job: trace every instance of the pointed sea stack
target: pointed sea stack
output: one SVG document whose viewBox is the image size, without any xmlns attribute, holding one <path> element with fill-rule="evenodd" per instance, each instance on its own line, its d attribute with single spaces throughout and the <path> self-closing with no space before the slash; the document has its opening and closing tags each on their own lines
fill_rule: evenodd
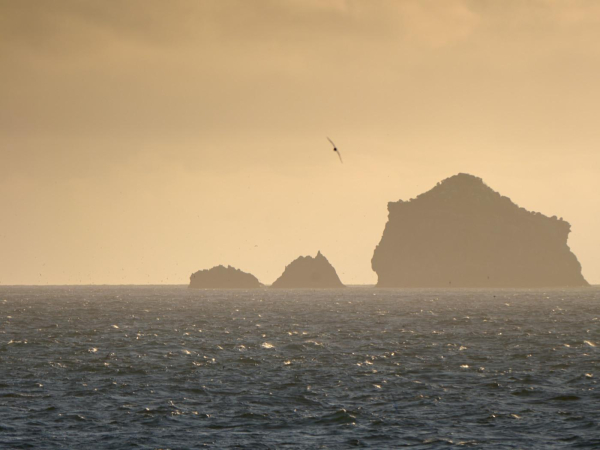
<svg viewBox="0 0 600 450">
<path fill-rule="evenodd" d="M 190 281 L 189 288 L 223 289 L 236 288 L 243 288 L 245 289 L 262 287 L 262 285 L 255 276 L 230 266 L 226 267 L 220 265 L 207 270 L 201 270 L 194 273 L 190 276 Z"/>
<path fill-rule="evenodd" d="M 285 269 L 283 273 L 272 285 L 272 287 L 279 288 L 340 288 L 344 287 L 339 278 L 334 268 L 324 256 L 319 251 L 314 259 L 312 256 L 300 257 L 289 264 Z"/>
<path fill-rule="evenodd" d="M 378 287 L 563 287 L 588 285 L 581 272 L 581 266 L 567 244 L 570 224 L 563 220 L 528 211 L 491 189 L 478 177 L 462 173 L 444 180 L 432 189 L 407 202 L 401 201 L 388 203 L 389 218 L 381 240 L 372 257 L 372 268 L 378 274 Z"/>
</svg>

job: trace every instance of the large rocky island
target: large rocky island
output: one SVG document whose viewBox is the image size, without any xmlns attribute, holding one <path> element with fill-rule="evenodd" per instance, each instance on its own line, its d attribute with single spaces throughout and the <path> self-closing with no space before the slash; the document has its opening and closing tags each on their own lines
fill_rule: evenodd
<svg viewBox="0 0 600 450">
<path fill-rule="evenodd" d="M 373 255 L 372 267 L 378 276 L 378 287 L 560 287 L 588 285 L 581 272 L 581 265 L 566 243 L 571 225 L 564 220 L 525 210 L 489 187 L 478 177 L 462 173 L 444 180 L 432 189 L 409 201 L 390 202 L 388 206 L 389 216 L 382 238 Z"/>
<path fill-rule="evenodd" d="M 304 257 L 302 256 L 287 265 L 283 273 L 272 285 L 272 287 L 279 288 L 340 288 L 344 287 L 339 278 L 334 268 L 324 256 L 319 251 L 315 257 L 308 256 Z"/>
<path fill-rule="evenodd" d="M 225 267 L 220 265 L 207 270 L 201 270 L 194 273 L 190 276 L 190 281 L 189 288 L 227 289 L 230 288 L 258 288 L 263 286 L 254 275 L 242 271 L 231 266 Z"/>
</svg>

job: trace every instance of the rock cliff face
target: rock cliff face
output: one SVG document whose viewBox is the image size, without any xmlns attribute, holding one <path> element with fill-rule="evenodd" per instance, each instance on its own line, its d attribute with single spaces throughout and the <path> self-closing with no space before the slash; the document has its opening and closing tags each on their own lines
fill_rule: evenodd
<svg viewBox="0 0 600 450">
<path fill-rule="evenodd" d="M 382 238 L 373 255 L 372 267 L 378 276 L 378 287 L 543 287 L 584 286 L 588 284 L 581 274 L 581 265 L 566 243 L 571 225 L 562 219 L 552 218 L 520 208 L 508 198 L 492 190 L 479 178 L 466 174 L 458 174 L 443 181 L 430 190 L 409 201 L 390 202 L 388 206 L 389 216 Z"/>
<path fill-rule="evenodd" d="M 207 270 L 201 270 L 194 273 L 190 276 L 190 288 L 221 288 L 225 289 L 232 288 L 258 288 L 262 286 L 256 277 L 250 274 L 230 266 L 226 267 L 220 265 Z"/>
<path fill-rule="evenodd" d="M 302 257 L 302 256 L 295 260 L 286 267 L 283 273 L 272 285 L 272 287 L 281 288 L 339 288 L 344 287 L 339 278 L 334 268 L 324 256 L 319 251 L 314 258 L 310 256 Z"/>
</svg>

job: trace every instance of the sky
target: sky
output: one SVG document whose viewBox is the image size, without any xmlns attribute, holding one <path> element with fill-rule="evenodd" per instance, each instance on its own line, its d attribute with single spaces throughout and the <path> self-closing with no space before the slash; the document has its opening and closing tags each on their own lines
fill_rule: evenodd
<svg viewBox="0 0 600 450">
<path fill-rule="evenodd" d="M 594 0 L 394 0 L 95 0 L 0 0 L 0 284 L 187 284 L 191 273 L 223 263 L 252 273 L 270 285 L 295 257 L 323 252 L 346 285 L 377 282 L 370 262 L 387 220 L 387 202 L 412 198 L 459 171 L 472 174 L 525 209 L 565 218 L 572 226 L 568 243 L 582 265 L 587 281 L 600 285 L 600 125 L 600 3 Z M 345 161 L 343 165 L 332 151 L 327 136 L 335 141 Z"/>
</svg>

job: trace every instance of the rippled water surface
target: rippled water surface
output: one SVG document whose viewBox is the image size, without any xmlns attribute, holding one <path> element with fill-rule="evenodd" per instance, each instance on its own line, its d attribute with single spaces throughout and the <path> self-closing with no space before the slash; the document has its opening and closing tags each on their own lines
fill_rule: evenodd
<svg viewBox="0 0 600 450">
<path fill-rule="evenodd" d="M 0 448 L 319 448 L 369 447 L 374 448 L 600 448 L 600 392 L 596 383 L 600 376 L 600 289 L 544 290 L 379 290 L 371 288 L 313 291 L 305 290 L 205 291 L 174 287 L 0 287 Z"/>
</svg>

